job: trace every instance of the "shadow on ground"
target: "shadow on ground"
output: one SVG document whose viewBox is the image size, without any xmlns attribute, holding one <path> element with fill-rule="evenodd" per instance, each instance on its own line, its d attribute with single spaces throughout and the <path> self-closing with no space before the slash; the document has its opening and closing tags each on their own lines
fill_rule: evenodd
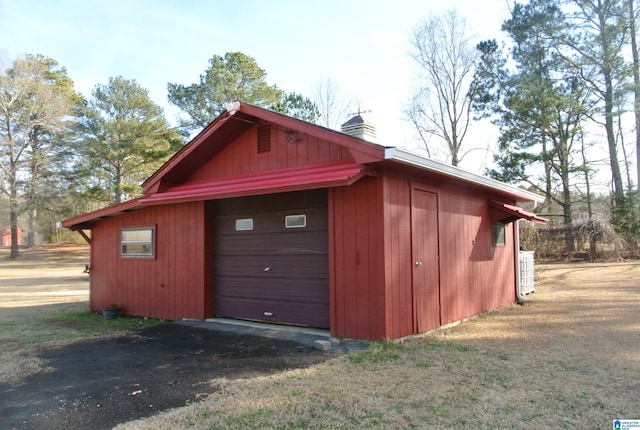
<svg viewBox="0 0 640 430">
<path fill-rule="evenodd" d="M 344 352 L 343 347 L 323 352 L 313 348 L 306 336 L 303 342 L 281 339 L 225 330 L 212 330 L 189 324 L 170 323 L 119 337 L 89 341 L 56 350 L 42 352 L 41 356 L 49 362 L 51 372 L 30 377 L 17 386 L 0 384 L 0 429 L 107 429 L 124 422 L 153 415 L 167 409 L 183 406 L 206 398 L 218 389 L 210 380 L 218 378 L 236 379 L 276 373 L 291 369 L 306 367 L 326 360 Z"/>
</svg>

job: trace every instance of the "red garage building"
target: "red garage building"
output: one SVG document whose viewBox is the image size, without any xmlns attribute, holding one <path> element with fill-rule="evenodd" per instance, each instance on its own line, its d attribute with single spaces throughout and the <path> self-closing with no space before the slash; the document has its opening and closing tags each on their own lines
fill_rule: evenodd
<svg viewBox="0 0 640 430">
<path fill-rule="evenodd" d="M 541 202 L 535 194 L 391 147 L 386 147 L 247 104 L 237 103 L 230 107 L 145 182 L 141 198 L 66 220 L 63 226 L 80 232 L 91 244 L 91 310 L 97 310 L 112 302 L 122 306 L 126 314 L 166 319 L 228 317 L 328 328 L 333 336 L 362 339 L 397 338 L 424 331 L 516 301 L 518 289 L 518 240 L 516 219 L 544 220 L 514 205 L 518 202 Z"/>
<path fill-rule="evenodd" d="M 11 247 L 11 226 L 7 226 L 0 229 L 2 246 L 7 247 Z M 16 230 L 17 232 L 17 244 L 19 247 L 22 243 L 22 234 L 23 230 L 19 226 Z"/>
</svg>

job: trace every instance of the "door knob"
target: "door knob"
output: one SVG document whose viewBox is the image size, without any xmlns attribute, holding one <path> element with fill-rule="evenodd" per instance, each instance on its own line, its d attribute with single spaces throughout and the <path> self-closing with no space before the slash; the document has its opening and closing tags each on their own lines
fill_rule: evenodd
<svg viewBox="0 0 640 430">
<path fill-rule="evenodd" d="M 266 267 L 264 270 L 264 272 L 270 272 L 271 270 L 271 268 L 270 267 Z"/>
<path fill-rule="evenodd" d="M 415 264 L 416 267 L 418 267 L 422 266 L 423 263 L 419 261 L 416 261 Z"/>
</svg>

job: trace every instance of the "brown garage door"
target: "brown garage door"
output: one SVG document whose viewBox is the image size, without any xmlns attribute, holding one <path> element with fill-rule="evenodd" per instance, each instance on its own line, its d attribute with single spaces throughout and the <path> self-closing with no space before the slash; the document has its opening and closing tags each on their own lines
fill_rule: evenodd
<svg viewBox="0 0 640 430">
<path fill-rule="evenodd" d="M 214 308 L 217 316 L 306 325 L 325 328 L 329 326 L 328 233 L 327 189 L 220 200 L 215 202 L 215 216 L 214 263 L 215 281 Z"/>
</svg>

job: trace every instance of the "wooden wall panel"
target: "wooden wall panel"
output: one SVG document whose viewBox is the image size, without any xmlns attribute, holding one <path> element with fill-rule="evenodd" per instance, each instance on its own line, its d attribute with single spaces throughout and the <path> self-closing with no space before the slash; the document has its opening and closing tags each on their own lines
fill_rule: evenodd
<svg viewBox="0 0 640 430">
<path fill-rule="evenodd" d="M 441 319 L 442 324 L 459 320 L 515 301 L 515 277 L 513 235 L 513 228 L 507 228 L 506 247 L 493 247 L 488 201 L 492 196 L 479 194 L 451 185 L 438 182 L 425 176 L 411 175 L 395 171 L 384 170 L 384 234 L 385 262 L 386 332 L 388 337 L 395 338 L 409 335 L 413 331 L 411 317 L 412 313 L 411 250 L 411 201 L 410 197 L 411 183 L 423 184 L 430 190 L 438 193 L 439 199 L 440 223 L 439 232 Z"/>
<path fill-rule="evenodd" d="M 383 221 L 382 212 L 382 182 L 380 178 L 364 178 L 351 186 L 335 188 L 330 194 L 330 221 L 329 225 L 331 273 L 331 332 L 336 336 L 349 338 L 370 339 L 382 339 L 386 337 L 384 330 L 385 321 Z"/>
<path fill-rule="evenodd" d="M 115 303 L 123 307 L 125 314 L 173 320 L 184 318 L 204 318 L 210 316 L 211 305 L 203 302 L 205 295 L 205 269 L 203 265 L 205 249 L 204 201 L 182 204 L 151 207 L 100 221 L 93 227 L 93 243 L 91 281 L 91 309 L 97 311 L 107 304 Z M 120 258 L 120 228 L 156 226 L 156 249 L 154 258 Z"/>
<path fill-rule="evenodd" d="M 272 144 L 270 153 L 257 154 L 257 127 L 252 128 L 242 135 L 191 176 L 185 183 L 193 181 L 240 174 L 335 161 L 344 160 L 354 160 L 348 150 L 342 146 L 300 133 L 291 136 L 292 140 L 299 139 L 296 143 L 290 143 L 287 130 L 275 127 L 272 130 Z"/>
<path fill-rule="evenodd" d="M 385 262 L 385 293 L 387 305 L 387 323 L 386 330 L 388 337 L 395 338 L 411 335 L 413 331 L 412 315 L 413 311 L 412 293 L 411 218 L 411 190 L 408 178 L 397 178 L 385 171 L 384 192 L 384 202 L 385 224 L 384 232 Z"/>
<path fill-rule="evenodd" d="M 515 301 L 515 277 L 513 235 L 508 233 L 506 247 L 494 247 L 492 243 L 491 225 L 487 201 L 491 197 L 444 187 L 441 196 L 442 219 L 447 220 L 441 224 L 441 261 L 442 323 L 449 323 Z"/>
</svg>

